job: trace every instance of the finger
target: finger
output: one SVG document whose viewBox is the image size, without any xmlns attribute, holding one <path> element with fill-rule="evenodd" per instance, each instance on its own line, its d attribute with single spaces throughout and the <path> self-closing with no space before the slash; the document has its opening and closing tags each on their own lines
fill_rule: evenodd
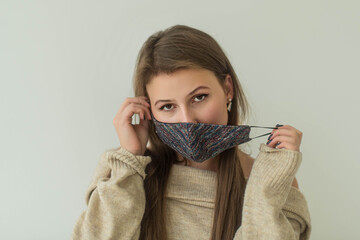
<svg viewBox="0 0 360 240">
<path fill-rule="evenodd" d="M 144 120 L 140 119 L 139 125 L 141 125 L 147 128 L 148 128 L 148 124 L 149 124 L 147 120 Z M 135 126 L 136 128 L 136 125 Z"/>
<path fill-rule="evenodd" d="M 146 119 L 147 117 L 147 119 L 151 119 L 150 108 L 150 106 L 146 106 L 136 103 L 131 103 L 132 105 L 136 105 L 141 107 L 141 108 L 145 110 L 145 113 L 142 114 L 141 119 L 145 120 L 145 115 L 147 115 Z"/>
<path fill-rule="evenodd" d="M 137 98 L 127 98 L 124 103 L 122 107 L 123 108 L 122 111 L 127 107 L 132 104 L 136 104 L 141 106 L 145 106 L 145 107 L 149 108 L 151 107 L 149 103 L 147 103 L 144 99 L 140 99 L 139 97 Z M 149 118 L 151 118 L 151 116 L 149 113 Z"/>
<path fill-rule="evenodd" d="M 143 99 L 147 102 L 150 103 L 150 99 L 148 97 L 144 96 L 138 96 Z"/>
<path fill-rule="evenodd" d="M 275 148 L 279 149 L 286 148 L 284 147 L 288 144 L 284 142 L 285 143 L 279 142 L 275 145 Z"/>
<path fill-rule="evenodd" d="M 128 107 L 124 109 L 124 112 L 128 113 L 126 114 L 127 118 L 132 118 L 132 117 L 133 113 L 140 113 L 139 114 L 141 119 L 145 120 L 145 115 L 147 115 L 147 119 L 150 119 L 151 117 L 149 108 L 140 104 L 132 103 L 128 106 Z M 134 112 L 132 113 L 130 112 Z M 130 115 L 132 116 L 129 116 Z"/>
<path fill-rule="evenodd" d="M 269 139 L 273 139 L 276 136 L 284 135 L 287 136 L 294 136 L 297 134 L 293 131 L 288 129 L 277 129 L 276 131 L 275 129 L 271 135 L 271 138 L 269 135 Z"/>
<path fill-rule="evenodd" d="M 280 129 L 282 126 L 275 125 L 277 126 L 274 127 L 276 128 L 272 130 L 271 134 L 274 134 L 276 130 Z"/>
<path fill-rule="evenodd" d="M 119 110 L 121 113 L 124 109 L 124 108 L 133 103 L 134 103 L 147 106 L 149 107 L 151 106 L 145 99 L 145 97 L 137 97 L 133 98 L 126 98 L 123 103 Z"/>
<path fill-rule="evenodd" d="M 295 132 L 299 134 L 302 134 L 302 132 L 295 128 L 290 125 L 283 125 L 285 126 L 278 127 L 271 132 L 273 132 L 277 130 L 280 130 L 287 129 L 287 130 Z"/>
<path fill-rule="evenodd" d="M 146 111 L 150 111 L 145 106 L 137 104 L 133 104 L 133 103 L 129 105 L 123 110 L 123 112 L 118 113 L 114 119 L 114 124 L 131 123 L 132 123 L 132 117 L 134 114 L 138 114 L 142 117 L 139 118 L 143 118 L 144 114 Z M 148 113 L 149 115 L 149 112 Z"/>
<path fill-rule="evenodd" d="M 280 142 L 287 142 L 293 144 L 295 144 L 295 141 L 293 137 L 285 136 L 277 136 L 267 142 L 267 145 L 274 148 L 277 143 Z"/>
<path fill-rule="evenodd" d="M 300 151 L 299 147 L 296 147 L 298 146 L 287 142 L 281 142 L 280 144 L 275 147 L 275 148 L 280 149 L 287 149 L 289 150 Z"/>
<path fill-rule="evenodd" d="M 294 128 L 290 125 L 282 125 L 277 128 Z"/>
<path fill-rule="evenodd" d="M 148 106 L 150 106 L 150 100 L 145 96 L 140 96 L 136 98 L 139 103 L 143 103 Z"/>
</svg>

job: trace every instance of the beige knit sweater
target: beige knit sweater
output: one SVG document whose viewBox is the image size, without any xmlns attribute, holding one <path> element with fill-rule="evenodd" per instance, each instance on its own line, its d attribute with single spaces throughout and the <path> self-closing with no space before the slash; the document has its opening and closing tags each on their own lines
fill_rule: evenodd
<svg viewBox="0 0 360 240">
<path fill-rule="evenodd" d="M 304 240 L 309 239 L 311 228 L 310 216 L 305 196 L 291 184 L 302 161 L 302 152 L 272 148 L 263 143 L 259 147 L 260 152 L 255 159 L 248 181 L 244 198 L 243 215 L 242 224 L 234 236 L 234 240 L 293 240 L 297 239 Z M 72 240 L 138 239 L 140 232 L 140 224 L 145 208 L 145 196 L 143 180 L 146 176 L 144 170 L 147 164 L 151 161 L 151 157 L 135 156 L 121 147 L 106 151 L 102 154 L 91 183 L 86 194 L 86 201 L 87 209 L 81 214 L 74 227 L 72 235 Z M 174 164 L 171 170 L 166 195 L 167 223 L 168 239 L 173 240 L 209 239 L 212 226 L 216 189 L 216 172 Z"/>
</svg>

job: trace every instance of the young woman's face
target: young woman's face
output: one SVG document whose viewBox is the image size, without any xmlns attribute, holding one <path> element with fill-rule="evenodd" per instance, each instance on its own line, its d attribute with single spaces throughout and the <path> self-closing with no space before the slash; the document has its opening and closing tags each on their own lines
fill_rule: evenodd
<svg viewBox="0 0 360 240">
<path fill-rule="evenodd" d="M 160 74 L 152 79 L 146 87 L 150 100 L 151 106 L 151 110 L 156 120 L 169 123 L 184 122 L 203 123 L 222 124 L 226 125 L 228 120 L 227 109 L 228 98 L 233 98 L 233 90 L 231 77 L 227 74 L 225 85 L 225 89 L 221 86 L 213 72 L 205 69 L 182 69 L 170 74 Z"/>
</svg>

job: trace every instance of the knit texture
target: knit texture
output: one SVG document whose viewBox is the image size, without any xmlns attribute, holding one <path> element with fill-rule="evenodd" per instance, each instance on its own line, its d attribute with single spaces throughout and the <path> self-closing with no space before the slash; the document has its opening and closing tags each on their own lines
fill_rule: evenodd
<svg viewBox="0 0 360 240">
<path fill-rule="evenodd" d="M 255 160 L 248 180 L 244 198 L 243 217 L 242 224 L 234 236 L 234 240 L 282 239 L 291 240 L 305 240 L 309 239 L 311 231 L 310 215 L 305 197 L 299 190 L 291 185 L 302 160 L 302 153 L 297 151 L 271 148 L 261 143 L 259 153 Z M 145 195 L 143 180 L 146 176 L 144 170 L 152 158 L 143 156 L 135 156 L 123 148 L 118 148 L 107 151 L 102 154 L 91 183 L 85 195 L 87 209 L 82 212 L 74 227 L 72 235 L 72 240 L 83 239 L 91 240 L 100 239 L 138 239 L 140 234 L 140 224 L 145 208 Z M 165 193 L 166 201 L 166 212 L 168 239 L 172 240 L 183 239 L 209 239 L 212 227 L 216 192 L 216 172 L 174 164 L 170 172 L 168 186 Z"/>
<path fill-rule="evenodd" d="M 203 123 L 179 122 L 181 123 L 164 123 L 158 121 L 152 116 L 156 128 L 156 132 L 160 139 L 176 151 L 187 158 L 197 162 L 202 162 L 215 156 L 225 150 L 251 140 L 249 137 L 250 130 L 250 126 L 246 125 L 226 125 Z"/>
</svg>

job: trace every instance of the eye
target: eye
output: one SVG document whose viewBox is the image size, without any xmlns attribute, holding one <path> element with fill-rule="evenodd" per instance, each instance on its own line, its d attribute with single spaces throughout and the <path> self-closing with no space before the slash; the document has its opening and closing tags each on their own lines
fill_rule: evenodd
<svg viewBox="0 0 360 240">
<path fill-rule="evenodd" d="M 165 111 L 171 111 L 173 107 L 173 105 L 171 104 L 167 104 L 162 106 L 158 109 Z M 198 95 L 193 98 L 195 99 L 199 99 L 194 101 L 196 102 L 200 102 L 204 100 L 209 94 L 200 94 L 202 95 Z"/>
<path fill-rule="evenodd" d="M 164 105 L 158 109 L 163 110 L 164 110 L 165 107 L 169 107 L 170 106 L 171 107 L 173 105 L 169 104 L 165 104 L 167 105 Z M 165 111 L 168 111 L 172 109 L 170 109 L 165 109 Z"/>
<path fill-rule="evenodd" d="M 199 102 L 202 101 L 209 95 L 207 94 L 201 94 L 203 95 L 198 95 L 194 98 L 196 99 L 200 99 L 201 100 L 195 102 Z"/>
</svg>

